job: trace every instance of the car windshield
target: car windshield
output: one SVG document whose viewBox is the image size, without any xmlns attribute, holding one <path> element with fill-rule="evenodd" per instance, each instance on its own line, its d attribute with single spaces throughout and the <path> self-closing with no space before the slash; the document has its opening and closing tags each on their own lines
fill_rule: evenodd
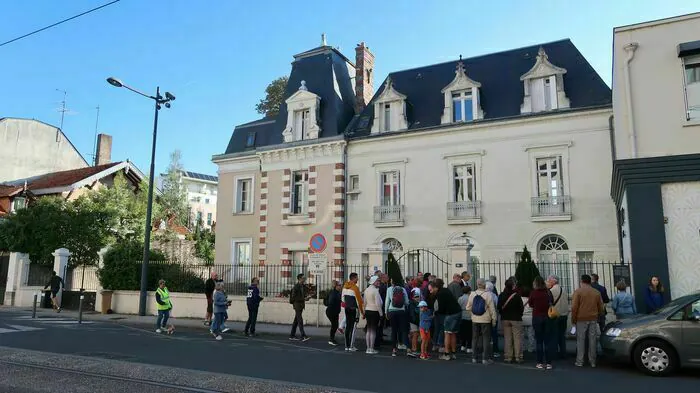
<svg viewBox="0 0 700 393">
<path fill-rule="evenodd" d="M 666 305 L 652 313 L 654 315 L 662 314 L 677 308 L 677 307 L 685 305 L 692 300 L 697 298 L 697 295 L 687 295 L 682 297 L 681 297 L 672 301 Z"/>
</svg>

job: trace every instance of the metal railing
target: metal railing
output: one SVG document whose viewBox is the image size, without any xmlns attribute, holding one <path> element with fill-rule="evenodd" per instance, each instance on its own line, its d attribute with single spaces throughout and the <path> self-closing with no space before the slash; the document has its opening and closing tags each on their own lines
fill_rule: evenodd
<svg viewBox="0 0 700 393">
<path fill-rule="evenodd" d="M 27 278 L 27 286 L 40 286 L 42 287 L 46 285 L 51 277 L 51 274 L 53 270 L 53 266 L 36 264 L 37 263 L 30 263 Z"/>
<path fill-rule="evenodd" d="M 374 222 L 378 224 L 403 223 L 404 219 L 404 205 L 394 205 L 392 206 L 374 206 Z"/>
<path fill-rule="evenodd" d="M 64 278 L 65 289 L 68 291 L 78 291 L 83 288 L 87 292 L 95 292 L 99 286 L 99 281 L 97 273 L 97 266 L 78 266 L 76 267 L 70 267 L 66 269 L 66 273 Z"/>
<path fill-rule="evenodd" d="M 531 213 L 532 217 L 566 216 L 571 216 L 571 200 L 570 196 L 562 196 L 548 197 L 533 197 L 531 200 Z"/>
<path fill-rule="evenodd" d="M 448 220 L 481 219 L 481 201 L 462 201 L 458 202 L 447 202 L 447 216 Z"/>
</svg>

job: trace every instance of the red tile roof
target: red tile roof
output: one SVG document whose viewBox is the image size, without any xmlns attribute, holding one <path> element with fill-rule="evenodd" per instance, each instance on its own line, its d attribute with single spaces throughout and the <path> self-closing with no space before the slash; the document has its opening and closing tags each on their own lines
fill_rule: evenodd
<svg viewBox="0 0 700 393">
<path fill-rule="evenodd" d="M 24 188 L 22 186 L 6 185 L 1 185 L 0 183 L 0 197 L 8 197 L 14 194 L 18 191 L 20 191 Z"/>
<path fill-rule="evenodd" d="M 120 162 L 107 164 L 77 169 L 50 173 L 38 177 L 28 182 L 28 188 L 32 190 L 38 190 L 42 189 L 68 186 L 101 172 L 114 166 L 120 164 Z"/>
</svg>

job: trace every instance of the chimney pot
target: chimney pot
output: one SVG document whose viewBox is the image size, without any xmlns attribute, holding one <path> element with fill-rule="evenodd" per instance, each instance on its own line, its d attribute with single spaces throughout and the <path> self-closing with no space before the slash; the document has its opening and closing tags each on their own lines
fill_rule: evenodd
<svg viewBox="0 0 700 393">
<path fill-rule="evenodd" d="M 95 159 L 95 165 L 97 166 L 111 163 L 112 137 L 112 136 L 105 134 L 99 134 L 97 142 L 97 149 Z"/>
</svg>

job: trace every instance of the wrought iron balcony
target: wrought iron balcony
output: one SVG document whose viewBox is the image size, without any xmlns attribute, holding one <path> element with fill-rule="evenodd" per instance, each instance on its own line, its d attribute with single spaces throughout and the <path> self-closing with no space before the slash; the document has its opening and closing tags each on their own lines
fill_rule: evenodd
<svg viewBox="0 0 700 393">
<path fill-rule="evenodd" d="M 572 213 L 570 196 L 562 196 L 546 197 L 533 197 L 531 200 L 531 215 L 533 219 L 541 221 L 546 220 L 570 220 Z"/>
<path fill-rule="evenodd" d="M 462 201 L 458 202 L 447 202 L 447 215 L 448 223 L 481 223 L 481 201 Z"/>
<path fill-rule="evenodd" d="M 404 205 L 395 205 L 393 206 L 374 206 L 374 223 L 379 226 L 402 226 L 404 223 Z"/>
</svg>

